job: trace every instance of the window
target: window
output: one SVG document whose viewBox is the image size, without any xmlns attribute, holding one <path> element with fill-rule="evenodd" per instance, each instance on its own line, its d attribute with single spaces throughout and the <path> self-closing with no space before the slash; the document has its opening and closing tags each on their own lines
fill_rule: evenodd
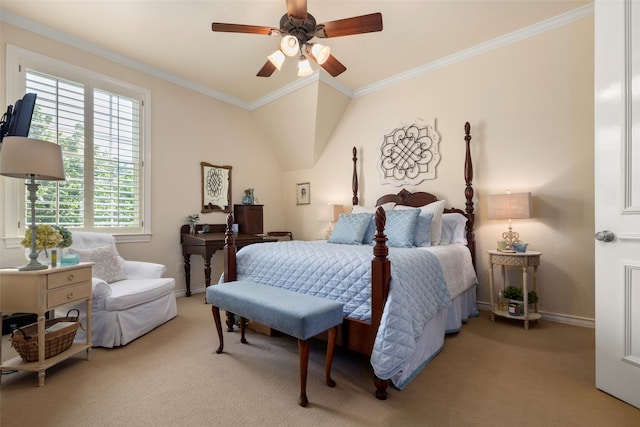
<svg viewBox="0 0 640 427">
<path fill-rule="evenodd" d="M 62 146 L 66 177 L 66 181 L 39 181 L 38 199 L 35 205 L 37 222 L 62 225 L 74 229 L 109 232 L 115 234 L 149 234 L 149 225 L 146 210 L 149 201 L 145 194 L 145 180 L 149 175 L 144 159 L 148 154 L 148 146 L 144 139 L 146 122 L 143 101 L 149 97 L 148 91 L 32 53 L 8 45 L 7 52 L 8 59 L 13 51 L 22 53 L 14 58 L 19 70 L 13 79 L 8 75 L 7 87 L 15 85 L 24 89 L 18 93 L 37 93 L 36 105 L 32 120 L 29 137 L 57 143 Z M 23 235 L 30 220 L 30 208 L 25 189 L 19 192 L 18 235 Z"/>
</svg>

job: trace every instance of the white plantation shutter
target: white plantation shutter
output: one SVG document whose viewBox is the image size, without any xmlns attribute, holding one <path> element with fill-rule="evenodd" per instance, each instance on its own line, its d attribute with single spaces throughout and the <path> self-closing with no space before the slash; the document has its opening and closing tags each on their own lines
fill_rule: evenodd
<svg viewBox="0 0 640 427">
<path fill-rule="evenodd" d="M 63 147 L 66 181 L 41 181 L 36 204 L 37 223 L 58 224 L 73 228 L 127 232 L 142 232 L 142 176 L 141 99 L 102 89 L 88 89 L 86 84 L 72 81 L 27 68 L 26 74 L 26 92 L 37 93 L 36 106 L 30 130 L 30 137 L 58 143 Z M 25 196 L 24 211 L 24 225 L 29 223 L 29 201 Z"/>
<path fill-rule="evenodd" d="M 140 132 L 139 126 L 140 114 L 139 101 L 109 93 L 101 90 L 94 90 L 94 178 L 93 182 L 94 200 L 94 221 L 96 227 L 119 227 L 138 226 L 140 222 L 139 200 L 140 200 L 139 184 L 140 170 L 139 146 Z"/>
</svg>

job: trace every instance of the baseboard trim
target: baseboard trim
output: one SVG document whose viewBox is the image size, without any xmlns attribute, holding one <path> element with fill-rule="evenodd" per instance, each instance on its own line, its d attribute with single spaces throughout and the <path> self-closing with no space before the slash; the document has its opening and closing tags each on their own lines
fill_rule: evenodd
<svg viewBox="0 0 640 427">
<path fill-rule="evenodd" d="M 591 328 L 595 328 L 595 319 L 569 315 L 565 314 L 555 313 L 540 311 L 543 319 L 555 322 L 584 327 Z M 479 310 L 489 311 L 490 304 L 487 302 L 477 302 L 477 306 Z"/>
</svg>

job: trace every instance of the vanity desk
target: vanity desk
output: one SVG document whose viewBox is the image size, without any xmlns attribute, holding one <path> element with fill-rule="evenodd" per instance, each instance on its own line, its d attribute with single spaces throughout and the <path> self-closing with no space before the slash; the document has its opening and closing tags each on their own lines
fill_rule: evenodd
<svg viewBox="0 0 640 427">
<path fill-rule="evenodd" d="M 211 283 L 211 258 L 215 252 L 224 248 L 226 224 L 208 224 L 209 232 L 200 234 L 197 232 L 203 229 L 204 224 L 196 224 L 196 234 L 189 234 L 189 225 L 182 225 L 180 231 L 182 252 L 184 260 L 184 267 L 186 286 L 186 296 L 191 296 L 190 277 L 190 255 L 201 255 L 204 259 L 205 285 L 207 288 Z M 235 245 L 238 249 L 249 244 L 268 242 L 276 242 L 278 238 L 260 235 L 239 233 L 233 235 Z"/>
</svg>

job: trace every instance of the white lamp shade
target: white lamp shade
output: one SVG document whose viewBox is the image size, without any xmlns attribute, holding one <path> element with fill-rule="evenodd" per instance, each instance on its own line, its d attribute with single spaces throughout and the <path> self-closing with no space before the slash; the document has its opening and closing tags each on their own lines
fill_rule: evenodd
<svg viewBox="0 0 640 427">
<path fill-rule="evenodd" d="M 284 54 L 288 56 L 292 57 L 297 55 L 299 51 L 299 43 L 297 38 L 291 35 L 288 35 L 282 38 L 281 45 L 281 49 Z"/>
<path fill-rule="evenodd" d="M 301 56 L 298 66 L 298 76 L 307 76 L 313 73 L 313 69 L 312 69 L 308 60 L 303 56 Z"/>
<path fill-rule="evenodd" d="M 323 65 L 330 56 L 330 48 L 319 43 L 311 44 L 311 54 L 318 64 Z"/>
<path fill-rule="evenodd" d="M 64 167 L 62 153 L 62 148 L 57 144 L 40 140 L 22 137 L 5 137 L 2 142 L 2 147 L 0 151 L 0 175 L 17 178 L 27 179 L 33 177 L 37 180 L 65 180 Z"/>
<path fill-rule="evenodd" d="M 505 194 L 495 195 L 490 195 L 488 198 L 488 219 L 523 219 L 531 217 L 531 192 L 526 193 Z"/>
<path fill-rule="evenodd" d="M 280 71 L 281 67 L 285 60 L 285 56 L 283 52 L 279 49 L 267 57 L 272 64 Z"/>
<path fill-rule="evenodd" d="M 333 222 L 337 221 L 340 213 L 343 213 L 343 205 L 327 204 L 325 205 L 321 205 L 317 213 L 317 217 L 318 221 L 329 222 Z"/>
</svg>

